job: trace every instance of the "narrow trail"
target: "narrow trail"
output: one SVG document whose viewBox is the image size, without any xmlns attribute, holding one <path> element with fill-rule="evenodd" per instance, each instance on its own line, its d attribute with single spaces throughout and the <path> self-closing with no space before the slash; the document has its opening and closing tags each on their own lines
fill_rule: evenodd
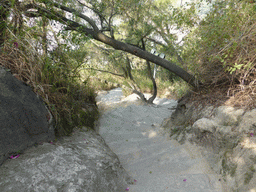
<svg viewBox="0 0 256 192">
<path fill-rule="evenodd" d="M 219 192 L 223 191 L 218 175 L 214 174 L 205 160 L 200 154 L 195 146 L 189 143 L 181 145 L 177 142 L 170 139 L 165 131 L 161 126 L 164 119 L 169 117 L 177 104 L 175 100 L 161 99 L 158 98 L 154 101 L 155 105 L 139 105 L 136 101 L 136 96 L 132 95 L 124 99 L 122 95 L 122 88 L 116 88 L 104 94 L 99 94 L 97 98 L 98 104 L 101 109 L 105 109 L 99 121 L 98 131 L 112 150 L 119 158 L 121 163 L 126 170 L 134 179 L 134 184 L 129 186 L 129 192 Z"/>
</svg>

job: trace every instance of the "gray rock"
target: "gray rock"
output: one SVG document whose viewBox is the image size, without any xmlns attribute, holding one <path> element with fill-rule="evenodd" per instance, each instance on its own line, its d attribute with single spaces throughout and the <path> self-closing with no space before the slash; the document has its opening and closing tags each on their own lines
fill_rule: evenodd
<svg viewBox="0 0 256 192">
<path fill-rule="evenodd" d="M 244 114 L 242 119 L 238 127 L 238 131 L 242 133 L 246 133 L 250 131 L 256 133 L 256 109 L 252 109 L 254 110 L 249 111 Z"/>
<path fill-rule="evenodd" d="M 57 142 L 51 144 L 46 142 L 54 141 L 54 123 L 53 118 L 41 99 L 33 92 L 31 88 L 12 76 L 11 73 L 7 72 L 4 68 L 0 67 L 0 165 L 0 191 L 3 192 L 17 191 L 22 192 L 32 192 L 36 191 L 40 192 L 51 191 L 69 192 L 74 191 L 91 192 L 108 191 L 115 192 L 124 191 L 131 179 L 121 165 L 118 158 L 109 148 L 101 137 L 92 130 L 82 129 L 82 132 L 77 130 L 69 137 L 59 138 Z M 83 110 L 93 110 L 90 106 L 86 106 Z M 12 159 L 7 158 L 12 156 Z"/>
<path fill-rule="evenodd" d="M 20 192 L 44 192 L 48 191 L 55 192 L 69 192 L 74 191 L 79 192 L 98 192 L 102 191 L 111 192 L 117 192 L 124 191 L 131 179 L 121 165 L 118 158 L 109 148 L 101 137 L 92 130 L 88 130 L 84 128 L 81 130 L 77 130 L 71 137 L 64 137 L 53 144 L 45 143 L 36 147 L 35 146 L 25 151 L 21 156 L 16 159 L 8 159 L 0 168 L 0 186 L 1 192 L 19 191 Z"/>
<path fill-rule="evenodd" d="M 218 124 L 214 121 L 210 119 L 206 118 L 203 118 L 198 120 L 193 124 L 192 128 L 195 130 L 198 130 L 200 132 L 214 132 L 218 126 Z"/>
<path fill-rule="evenodd" d="M 253 137 L 249 138 L 244 137 L 242 141 L 234 148 L 233 149 L 231 155 L 230 153 L 229 161 L 225 161 L 226 165 L 225 167 L 229 169 L 229 172 L 234 174 L 227 175 L 226 180 L 227 185 L 228 185 L 231 190 L 229 191 L 243 191 L 248 192 L 255 191 L 256 189 L 256 176 L 255 171 L 256 169 L 255 164 L 256 160 L 255 149 L 255 145 L 256 139 Z"/>
<path fill-rule="evenodd" d="M 232 126 L 219 126 L 216 131 L 224 135 L 225 134 L 230 134 L 231 136 L 232 132 Z"/>
<path fill-rule="evenodd" d="M 242 115 L 244 114 L 244 110 L 242 109 L 238 109 L 238 110 L 232 107 L 228 106 L 221 106 L 216 109 L 215 119 L 217 123 L 218 121 L 218 124 L 226 126 L 236 125 L 239 121 L 240 120 Z"/>
<path fill-rule="evenodd" d="M 179 126 L 185 127 L 189 125 L 191 125 L 199 119 L 204 118 L 209 118 L 213 115 L 215 110 L 213 106 L 205 106 L 198 104 L 200 105 L 196 105 L 193 103 L 186 103 L 186 100 L 182 100 L 180 101 L 179 101 L 175 111 L 174 111 L 169 119 L 165 121 L 164 127 L 181 127 Z"/>
<path fill-rule="evenodd" d="M 255 167 L 256 159 L 256 155 L 255 151 L 256 147 L 256 109 L 247 112 L 243 109 L 238 109 L 227 106 L 222 106 L 215 108 L 215 106 L 204 106 L 200 104 L 196 106 L 193 102 L 186 102 L 186 100 L 181 100 L 171 118 L 167 119 L 164 125 L 172 130 L 175 128 L 177 129 L 177 125 L 182 124 L 178 128 L 183 129 L 188 124 L 192 123 L 193 125 L 189 134 L 193 132 L 189 140 L 202 146 L 202 153 L 209 163 L 212 169 L 217 173 L 222 174 L 227 189 L 222 191 L 256 191 L 256 165 Z M 175 134 L 179 136 L 178 142 L 181 136 L 178 135 L 180 132 L 176 130 Z"/>
<path fill-rule="evenodd" d="M 33 92 L 31 88 L 12 76 L 11 72 L 7 72 L 4 68 L 0 66 L 0 134 L 0 165 L 9 157 L 18 153 L 16 152 L 21 152 L 37 143 L 42 142 L 47 142 L 51 141 L 55 139 L 53 123 L 53 119 L 51 115 L 41 99 Z"/>
</svg>

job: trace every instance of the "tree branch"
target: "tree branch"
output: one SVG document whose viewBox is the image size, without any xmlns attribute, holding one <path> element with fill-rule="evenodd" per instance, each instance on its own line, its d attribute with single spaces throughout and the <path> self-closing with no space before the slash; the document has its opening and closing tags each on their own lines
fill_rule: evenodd
<svg viewBox="0 0 256 192">
<path fill-rule="evenodd" d="M 124 75 L 123 74 L 119 74 L 108 71 L 98 69 L 92 68 L 83 68 L 80 70 L 85 69 L 89 69 L 98 71 L 103 72 L 109 73 L 117 76 L 124 77 Z"/>
<path fill-rule="evenodd" d="M 97 27 L 92 29 L 88 28 L 83 25 L 76 22 L 68 19 L 57 13 L 53 11 L 50 11 L 37 5 L 34 5 L 34 8 L 38 9 L 39 14 L 40 13 L 46 13 L 45 16 L 50 19 L 52 19 L 58 21 L 72 29 L 85 34 L 86 35 L 91 37 L 112 47 L 117 50 L 121 50 L 141 58 L 147 60 L 160 66 L 174 73 L 180 77 L 194 87 L 199 87 L 201 84 L 195 77 L 184 70 L 183 69 L 172 62 L 166 60 L 152 54 L 137 47 L 128 44 L 109 37 L 99 31 Z M 67 7 L 60 5 L 57 6 L 57 2 L 56 4 L 55 2 L 57 8 L 58 7 L 62 9 L 63 10 L 68 10 L 72 12 L 70 13 L 77 13 L 72 11 L 72 9 L 66 8 Z M 93 26 L 94 26 L 95 22 L 89 18 L 88 17 L 84 17 L 84 18 L 88 22 Z M 78 16 L 80 15 L 79 13 Z"/>
<path fill-rule="evenodd" d="M 81 32 L 85 33 L 85 35 L 89 35 L 93 36 L 94 32 L 94 30 L 86 27 L 82 25 L 63 16 L 56 12 L 47 10 L 47 9 L 42 7 L 35 4 L 29 4 L 25 6 L 25 8 L 30 9 L 37 9 L 37 11 L 25 11 L 24 14 L 29 17 L 31 16 L 34 17 L 42 16 L 43 13 L 47 13 L 46 14 L 45 16 L 49 19 L 58 21 L 63 24 L 66 25 L 67 25 L 68 28 L 71 29 Z"/>
<path fill-rule="evenodd" d="M 93 11 L 93 12 L 97 14 L 101 22 L 102 31 L 104 29 L 103 24 L 104 20 L 107 24 L 108 26 L 108 23 L 105 17 L 98 11 L 87 5 L 83 3 L 78 0 L 77 1 L 80 5 L 84 6 L 89 9 Z"/>
<path fill-rule="evenodd" d="M 149 76 L 153 84 L 153 96 L 148 99 L 147 102 L 149 103 L 153 103 L 153 102 L 157 95 L 157 86 L 154 78 L 153 77 L 150 65 L 150 63 L 147 59 L 146 61 L 148 70 Z M 142 43 L 142 46 L 145 51 L 145 44 L 143 39 L 141 39 Z"/>
<path fill-rule="evenodd" d="M 184 65 L 184 61 L 183 60 L 178 53 L 172 44 L 165 36 L 162 31 L 158 31 L 157 29 L 157 31 L 159 34 L 164 40 L 167 44 L 169 48 L 177 58 L 179 62 L 183 65 Z"/>
<path fill-rule="evenodd" d="M 63 10 L 71 13 L 83 19 L 89 23 L 96 32 L 100 30 L 99 29 L 94 21 L 90 19 L 90 18 L 74 9 L 70 8 L 67 7 L 57 3 L 51 2 L 53 1 L 45 0 L 41 0 L 45 3 L 55 6 L 57 8 L 59 8 Z"/>
</svg>

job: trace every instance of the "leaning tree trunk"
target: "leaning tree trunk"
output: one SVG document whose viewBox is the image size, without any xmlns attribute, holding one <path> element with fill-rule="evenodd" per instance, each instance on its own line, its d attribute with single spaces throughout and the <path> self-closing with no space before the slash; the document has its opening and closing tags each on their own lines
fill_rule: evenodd
<svg viewBox="0 0 256 192">
<path fill-rule="evenodd" d="M 180 67 L 171 62 L 161 58 L 146 51 L 138 47 L 113 39 L 110 38 L 104 34 L 100 32 L 99 32 L 95 34 L 92 34 L 95 39 L 104 43 L 111 46 L 117 50 L 122 50 L 126 52 L 130 53 L 143 59 L 147 60 L 160 66 L 174 73 L 180 77 L 185 81 L 194 87 L 198 88 L 200 84 L 200 83 L 195 77 L 184 70 Z"/>
</svg>

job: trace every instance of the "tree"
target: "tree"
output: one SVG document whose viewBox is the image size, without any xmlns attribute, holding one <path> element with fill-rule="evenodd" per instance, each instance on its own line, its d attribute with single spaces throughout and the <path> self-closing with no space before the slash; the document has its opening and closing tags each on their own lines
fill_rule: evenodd
<svg viewBox="0 0 256 192">
<path fill-rule="evenodd" d="M 9 11 L 10 5 L 9 6 L 8 1 L 3 1 L 1 2 L 0 3 L 0 46 L 2 45 L 5 40 L 5 39 L 6 23 L 8 15 L 9 15 Z"/>
<path fill-rule="evenodd" d="M 102 4 L 96 1 L 89 1 L 85 3 L 82 3 L 78 1 L 80 5 L 85 7 L 90 10 L 95 14 L 91 16 L 87 16 L 77 9 L 71 8 L 63 4 L 55 3 L 54 1 L 46 0 L 41 0 L 36 3 L 23 4 L 23 11 L 26 16 L 31 17 L 40 17 L 44 16 L 51 20 L 58 21 L 66 26 L 65 30 L 74 30 L 112 47 L 117 50 L 121 50 L 146 60 L 156 64 L 174 73 L 180 77 L 194 87 L 199 87 L 200 83 L 195 77 L 172 62 L 158 57 L 150 53 L 135 45 L 124 42 L 120 40 L 115 39 L 114 34 L 114 28 L 112 24 L 114 15 L 118 13 L 121 10 L 116 10 L 117 4 L 122 2 L 120 0 L 112 1 L 108 2 L 116 5 L 111 7 L 113 8 L 108 11 L 108 19 L 106 15 L 106 10 L 102 15 L 101 11 L 96 9 L 95 7 L 100 6 L 104 7 L 105 0 Z M 72 14 L 77 18 L 82 19 L 80 22 L 75 21 L 68 18 L 61 12 L 68 12 Z M 66 1 L 68 5 L 71 3 Z M 143 3 L 143 1 L 139 1 L 139 3 Z M 99 22 L 100 27 L 97 26 Z M 97 15 L 96 19 L 94 15 Z"/>
</svg>

